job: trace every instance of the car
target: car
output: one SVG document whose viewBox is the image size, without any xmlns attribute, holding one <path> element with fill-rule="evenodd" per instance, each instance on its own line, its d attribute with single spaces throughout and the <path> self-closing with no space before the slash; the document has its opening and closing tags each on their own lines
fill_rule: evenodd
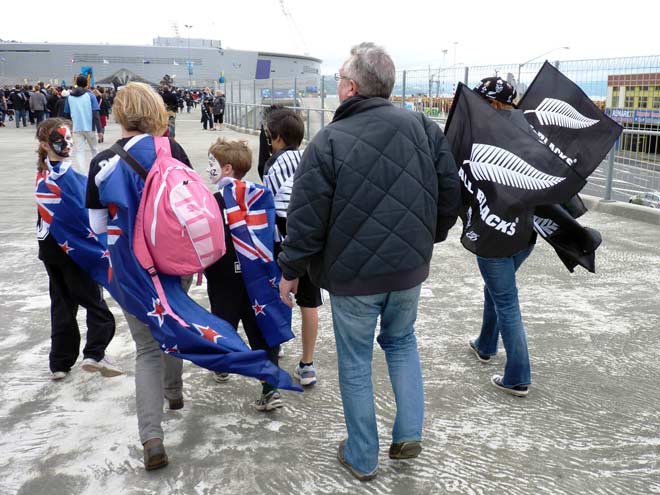
<svg viewBox="0 0 660 495">
<path fill-rule="evenodd" d="M 637 194 L 633 196 L 629 199 L 629 203 L 640 205 L 648 206 L 652 208 L 660 208 L 660 192 L 655 191 L 653 192 L 642 192 Z"/>
</svg>

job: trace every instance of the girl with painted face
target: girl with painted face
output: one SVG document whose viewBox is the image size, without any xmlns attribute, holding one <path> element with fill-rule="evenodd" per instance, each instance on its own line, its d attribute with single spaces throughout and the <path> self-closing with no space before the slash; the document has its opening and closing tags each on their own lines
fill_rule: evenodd
<svg viewBox="0 0 660 495">
<path fill-rule="evenodd" d="M 49 278 L 49 291 L 51 302 L 51 348 L 49 356 L 51 379 L 60 380 L 66 377 L 78 358 L 81 338 L 76 316 L 79 305 L 87 310 L 87 335 L 81 366 L 83 370 L 93 372 L 100 371 L 103 376 L 115 376 L 123 373 L 104 352 L 115 334 L 115 321 L 104 300 L 99 286 L 67 255 L 69 248 L 66 240 L 54 238 L 50 231 L 50 224 L 53 220 L 48 205 L 49 198 L 43 199 L 44 192 L 37 192 L 38 205 L 37 234 L 39 245 L 39 257 L 43 262 Z M 59 118 L 50 118 L 38 124 L 36 137 L 38 141 L 37 188 L 47 179 L 48 190 L 55 195 L 62 194 L 55 181 L 66 174 L 75 173 L 69 159 L 72 152 L 71 121 Z M 83 204 L 85 199 L 81 196 L 78 203 Z"/>
</svg>

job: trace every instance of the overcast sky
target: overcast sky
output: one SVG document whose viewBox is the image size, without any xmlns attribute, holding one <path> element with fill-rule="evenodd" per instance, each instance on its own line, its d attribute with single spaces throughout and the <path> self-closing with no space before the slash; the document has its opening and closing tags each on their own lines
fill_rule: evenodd
<svg viewBox="0 0 660 495">
<path fill-rule="evenodd" d="M 50 1 L 36 0 L 29 3 L 29 12 L 22 22 L 3 22 L 0 37 L 4 40 L 126 44 L 151 44 L 154 36 L 174 36 L 173 24 L 177 23 L 181 37 L 221 39 L 225 48 L 270 51 L 311 55 L 324 60 L 323 73 L 334 73 L 348 54 L 351 46 L 362 41 L 372 41 L 385 46 L 392 56 L 398 69 L 458 64 L 477 65 L 520 63 L 558 47 L 569 46 L 570 50 L 560 49 L 546 55 L 551 60 L 598 58 L 660 54 L 660 36 L 657 29 L 660 16 L 660 0 L 637 0 L 633 2 L 616 2 L 568 0 L 512 2 L 432 1 L 285 0 L 284 4 L 298 29 L 285 17 L 279 0 L 196 0 L 185 2 L 122 0 L 80 4 L 54 4 Z"/>
</svg>

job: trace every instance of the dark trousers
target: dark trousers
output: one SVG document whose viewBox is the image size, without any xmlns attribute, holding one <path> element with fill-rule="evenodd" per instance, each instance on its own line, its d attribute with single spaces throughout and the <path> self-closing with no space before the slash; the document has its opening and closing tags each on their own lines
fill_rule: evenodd
<svg viewBox="0 0 660 495">
<path fill-rule="evenodd" d="M 243 287 L 242 290 L 225 291 L 209 293 L 209 297 L 212 313 L 228 322 L 237 330 L 239 321 L 242 322 L 251 350 L 265 350 L 270 361 L 276 365 L 278 365 L 279 346 L 269 347 L 262 334 L 258 326 L 255 314 L 246 291 Z"/>
<path fill-rule="evenodd" d="M 105 355 L 105 350 L 115 334 L 115 320 L 103 298 L 100 287 L 70 259 L 68 263 L 55 265 L 44 262 L 49 278 L 49 289 L 51 301 L 51 348 L 49 359 L 51 371 L 69 371 L 78 358 L 81 338 L 76 317 L 79 305 L 86 309 L 87 338 L 83 353 L 83 358 L 90 358 L 100 361 Z"/>
</svg>

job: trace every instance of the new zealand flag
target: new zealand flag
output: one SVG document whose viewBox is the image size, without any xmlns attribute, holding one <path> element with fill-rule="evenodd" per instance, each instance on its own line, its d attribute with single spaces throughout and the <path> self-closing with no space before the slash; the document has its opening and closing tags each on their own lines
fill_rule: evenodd
<svg viewBox="0 0 660 495">
<path fill-rule="evenodd" d="M 48 210 L 51 235 L 83 269 L 106 288 L 121 307 L 149 326 L 151 333 L 165 352 L 214 371 L 235 373 L 260 379 L 280 388 L 300 390 L 288 374 L 269 361 L 264 350 L 251 351 L 228 323 L 212 314 L 189 298 L 181 286 L 179 277 L 161 275 L 160 279 L 172 310 L 189 325 L 184 327 L 166 313 L 158 298 L 150 276 L 140 265 L 131 250 L 135 218 L 144 182 L 116 156 L 106 162 L 96 178 L 101 200 L 109 209 L 107 247 L 101 243 L 105 240 L 91 231 L 84 203 L 86 178 L 78 174 L 69 166 L 37 184 L 37 194 L 59 194 L 61 201 L 54 197 L 42 197 L 40 207 Z M 131 142 L 131 154 L 144 165 L 153 163 L 155 159 L 153 138 L 141 136 Z"/>
<path fill-rule="evenodd" d="M 221 183 L 221 192 L 226 208 L 225 213 L 232 240 L 241 268 L 242 277 L 254 311 L 258 325 L 268 345 L 273 347 L 294 338 L 291 328 L 291 309 L 281 301 L 278 289 L 281 273 L 273 255 L 275 228 L 275 209 L 272 193 L 266 187 L 249 182 L 232 179 L 224 179 Z"/>
<path fill-rule="evenodd" d="M 538 135 L 540 140 L 565 161 L 585 180 L 600 164 L 622 132 L 622 127 L 599 109 L 596 105 L 577 85 L 546 61 L 518 104 L 518 108 L 524 111 L 525 117 Z"/>
<path fill-rule="evenodd" d="M 536 206 L 567 201 L 582 188 L 585 182 L 568 164 L 535 137 L 528 129 L 513 125 L 508 115 L 491 107 L 483 98 L 465 86 L 459 83 L 445 131 L 458 167 L 459 176 L 462 183 L 462 197 L 463 207 L 461 215 L 464 225 L 461 241 L 468 250 L 482 257 L 508 257 L 527 247 L 533 234 L 533 211 Z"/>
</svg>

